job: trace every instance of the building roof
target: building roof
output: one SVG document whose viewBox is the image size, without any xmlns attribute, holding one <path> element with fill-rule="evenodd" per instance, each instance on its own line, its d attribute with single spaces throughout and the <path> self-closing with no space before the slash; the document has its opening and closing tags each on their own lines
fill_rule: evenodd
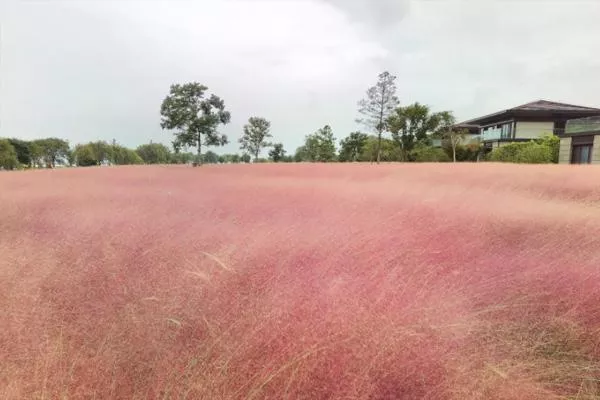
<svg viewBox="0 0 600 400">
<path fill-rule="evenodd" d="M 548 117 L 556 115 L 572 118 L 576 118 L 594 115 L 600 115 L 600 108 L 595 108 L 575 105 L 544 100 L 538 100 L 532 102 L 474 119 L 463 122 L 459 125 L 479 125 L 487 123 L 494 123 L 497 119 L 514 117 L 515 115 L 528 116 L 543 116 Z"/>
<path fill-rule="evenodd" d="M 596 108 L 589 107 L 549 101 L 545 100 L 540 100 L 532 102 L 514 108 L 513 110 L 523 110 L 558 111 L 600 111 L 600 109 Z"/>
</svg>

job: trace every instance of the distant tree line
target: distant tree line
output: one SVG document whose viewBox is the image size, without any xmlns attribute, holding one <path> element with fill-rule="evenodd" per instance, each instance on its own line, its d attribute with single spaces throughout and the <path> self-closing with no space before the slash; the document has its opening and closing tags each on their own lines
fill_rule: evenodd
<svg viewBox="0 0 600 400">
<path fill-rule="evenodd" d="M 251 117 L 244 127 L 239 143 L 245 162 L 249 156 L 256 162 L 389 162 L 393 161 L 414 162 L 475 161 L 481 157 L 481 146 L 477 143 L 467 143 L 466 133 L 454 129 L 455 119 L 451 111 L 433 112 L 428 106 L 418 103 L 401 107 L 396 92 L 396 77 L 387 72 L 381 73 L 377 83 L 367 91 L 366 97 L 359 102 L 359 113 L 362 117 L 357 120 L 373 133 L 354 132 L 340 141 L 339 148 L 332 128 L 328 125 L 305 137 L 304 142 L 292 155 L 288 154 L 281 143 L 272 143 L 271 122 L 263 117 Z M 207 94 L 208 88 L 196 82 L 172 85 L 169 93 L 161 105 L 161 127 L 174 133 L 173 147 L 177 151 L 180 147 L 197 148 L 196 158 L 200 164 L 212 162 L 216 159 L 220 162 L 233 162 L 224 157 L 213 156 L 210 151 L 203 155 L 202 149 L 213 146 L 222 146 L 229 143 L 227 136 L 219 133 L 218 128 L 229 123 L 232 115 L 226 110 L 224 101 L 214 94 Z M 270 149 L 268 159 L 260 157 L 264 149 Z"/>
<path fill-rule="evenodd" d="M 467 132 L 455 128 L 456 119 L 451 111 L 433 112 L 429 106 L 418 103 L 401 106 L 397 96 L 396 77 L 388 72 L 381 73 L 375 85 L 367 90 L 365 98 L 358 103 L 359 121 L 369 133 L 356 131 L 337 141 L 331 126 L 327 125 L 306 136 L 303 143 L 292 155 L 285 150 L 283 144 L 272 142 L 271 122 L 265 118 L 256 116 L 249 118 L 239 141 L 241 154 L 220 154 L 204 149 L 229 144 L 228 136 L 219 133 L 219 127 L 231 122 L 231 114 L 226 109 L 224 100 L 214 94 L 207 94 L 208 88 L 196 82 L 172 85 L 160 108 L 161 127 L 173 133 L 172 149 L 160 143 L 150 143 L 131 149 L 113 142 L 99 141 L 79 144 L 72 148 L 66 140 L 55 138 L 26 141 L 14 138 L 0 140 L 0 169 L 41 168 L 53 168 L 59 166 L 83 166 L 157 164 L 207 164 L 279 162 L 451 162 L 489 160 L 494 161 L 539 163 L 558 162 L 558 138 L 544 138 L 527 143 L 510 144 L 486 154 L 479 141 L 469 141 Z M 268 158 L 260 157 L 268 149 Z"/>
</svg>

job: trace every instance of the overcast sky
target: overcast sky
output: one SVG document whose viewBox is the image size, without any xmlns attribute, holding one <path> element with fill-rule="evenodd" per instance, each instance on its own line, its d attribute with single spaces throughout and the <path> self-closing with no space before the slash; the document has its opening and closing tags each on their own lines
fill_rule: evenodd
<svg viewBox="0 0 600 400">
<path fill-rule="evenodd" d="M 223 129 L 232 143 L 224 151 L 235 151 L 242 127 L 250 116 L 263 116 L 271 120 L 275 140 L 283 142 L 290 152 L 302 143 L 304 136 L 329 123 L 339 139 L 356 129 L 357 102 L 383 69 L 398 75 L 399 96 L 403 105 L 417 101 L 430 105 L 435 110 L 451 110 L 462 120 L 543 98 L 600 108 L 600 0 L 411 1 L 393 0 L 216 0 L 180 1 L 0 0 L 1 45 L 0 62 L 0 136 L 30 138 L 60 136 L 74 144 L 91 140 L 113 140 L 132 147 L 151 140 L 170 144 L 171 134 L 160 129 L 159 107 L 171 84 L 198 80 L 224 99 L 233 116 L 232 123 Z"/>
</svg>

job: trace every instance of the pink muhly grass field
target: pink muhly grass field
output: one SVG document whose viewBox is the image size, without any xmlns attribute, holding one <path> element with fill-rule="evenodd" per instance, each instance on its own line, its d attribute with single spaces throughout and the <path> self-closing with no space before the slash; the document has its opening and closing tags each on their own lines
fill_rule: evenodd
<svg viewBox="0 0 600 400">
<path fill-rule="evenodd" d="M 206 166 L 202 167 L 127 167 L 0 173 L 0 398 L 10 399 L 600 399 L 600 169 L 593 167 L 496 165 L 299 165 Z"/>
</svg>

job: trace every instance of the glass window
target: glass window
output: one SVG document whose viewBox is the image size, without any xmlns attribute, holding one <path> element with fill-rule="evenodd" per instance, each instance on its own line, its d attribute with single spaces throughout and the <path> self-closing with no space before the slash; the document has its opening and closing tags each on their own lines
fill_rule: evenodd
<svg viewBox="0 0 600 400">
<path fill-rule="evenodd" d="M 591 162 L 593 145 L 575 145 L 573 146 L 572 163 L 575 164 L 590 164 Z"/>
</svg>

